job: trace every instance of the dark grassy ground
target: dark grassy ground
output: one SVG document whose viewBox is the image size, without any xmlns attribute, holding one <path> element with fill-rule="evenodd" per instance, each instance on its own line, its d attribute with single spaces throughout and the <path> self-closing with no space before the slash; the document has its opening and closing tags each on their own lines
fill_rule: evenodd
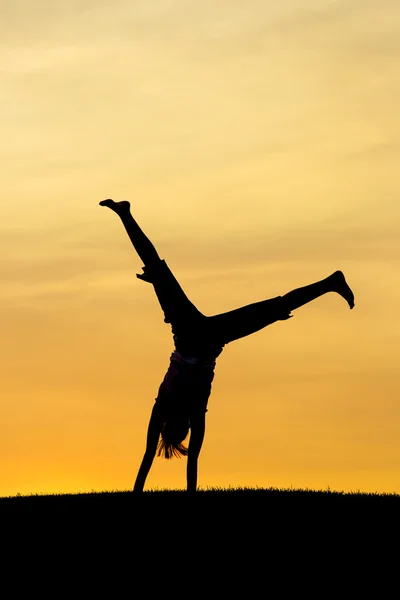
<svg viewBox="0 0 400 600">
<path fill-rule="evenodd" d="M 134 494 L 130 491 L 117 491 L 89 492 L 74 494 L 56 494 L 48 495 L 38 494 L 22 496 L 0 497 L 0 515 L 16 511 L 20 512 L 80 510 L 117 510 L 130 512 L 134 507 L 162 508 L 164 506 L 176 505 L 182 508 L 195 504 L 208 510 L 231 507 L 253 508 L 258 511 L 268 507 L 281 508 L 328 508 L 338 510 L 358 510 L 363 508 L 378 509 L 400 509 L 400 494 L 388 494 L 353 492 L 341 492 L 325 490 L 258 488 L 212 488 L 198 491 L 194 494 L 188 494 L 183 490 L 154 490 L 146 491 L 141 494 Z"/>
<path fill-rule="evenodd" d="M 202 545 L 210 552 L 220 553 L 224 556 L 238 554 L 246 561 L 250 554 L 257 555 L 256 548 L 262 547 L 264 554 L 280 552 L 304 552 L 310 546 L 322 553 L 340 546 L 340 554 L 370 547 L 372 538 L 391 539 L 397 546 L 400 518 L 400 495 L 391 494 L 344 493 L 328 491 L 261 489 L 211 489 L 190 495 L 183 491 L 150 491 L 135 495 L 129 491 L 119 491 L 62 495 L 40 495 L 0 498 L 0 525 L 4 527 L 25 524 L 40 528 L 41 532 L 50 532 L 56 545 L 65 535 L 86 539 L 86 544 L 92 544 L 96 538 L 102 547 L 102 539 L 111 536 L 118 548 L 121 539 L 134 543 L 135 547 L 150 548 L 153 553 L 165 553 L 165 561 L 171 552 L 171 560 L 175 560 L 174 553 L 193 544 L 193 550 L 197 552 Z"/>
<path fill-rule="evenodd" d="M 367 516 L 369 525 L 400 514 L 400 495 L 393 494 L 349 493 L 329 491 L 262 489 L 210 489 L 191 494 L 178 490 L 147 491 L 141 494 L 134 494 L 129 491 L 117 491 L 60 495 L 37 495 L 0 498 L 0 516 L 26 515 L 46 517 L 55 519 L 74 515 L 89 518 L 101 517 L 103 523 L 111 519 L 139 519 L 142 524 L 146 521 L 161 521 L 165 528 L 170 523 L 172 514 L 175 528 L 184 528 L 188 518 L 192 525 L 203 520 L 219 526 L 235 524 L 239 529 L 249 523 L 272 526 L 279 520 L 301 524 L 307 517 L 310 527 L 318 522 L 328 525 L 334 521 L 359 521 Z"/>
<path fill-rule="evenodd" d="M 400 516 L 400 496 L 325 491 L 262 489 L 213 489 L 190 495 L 183 491 L 151 491 L 136 495 L 121 491 L 67 495 L 41 495 L 0 498 L 0 523 L 2 534 L 2 546 L 21 571 L 21 564 L 35 565 L 35 574 L 45 569 L 54 578 L 53 569 L 62 569 L 63 574 L 57 576 L 62 585 L 73 580 L 76 589 L 67 595 L 74 597 L 105 595 L 104 580 L 112 579 L 108 595 L 116 599 L 127 594 L 142 597 L 135 585 L 147 590 L 145 595 L 190 595 L 233 596 L 287 598 L 295 592 L 307 597 L 323 598 L 333 596 L 333 585 L 342 585 L 341 597 L 369 597 L 371 577 L 376 573 L 378 561 L 384 563 L 385 575 L 379 582 L 380 592 L 393 573 L 397 581 L 397 553 Z M 25 574 L 17 577 L 24 581 Z M 87 591 L 83 591 L 82 580 Z"/>
<path fill-rule="evenodd" d="M 154 490 L 146 491 L 141 494 L 134 494 L 130 491 L 111 491 L 70 494 L 35 495 L 0 497 L 0 514 L 14 512 L 57 511 L 88 510 L 108 510 L 131 511 L 136 507 L 154 509 L 174 505 L 183 508 L 194 504 L 207 510 L 232 507 L 239 508 L 253 508 L 258 511 L 270 507 L 285 509 L 310 508 L 314 509 L 318 507 L 339 510 L 380 509 L 400 509 L 400 495 L 356 492 L 340 492 L 328 490 L 279 489 L 245 488 L 232 489 L 213 488 L 199 491 L 194 494 L 188 494 L 183 490 Z"/>
<path fill-rule="evenodd" d="M 306 502 L 335 502 L 351 504 L 362 502 L 386 504 L 400 503 L 400 494 L 389 494 L 370 493 L 357 491 L 347 492 L 333 491 L 329 489 L 324 490 L 261 488 L 210 488 L 205 490 L 201 489 L 195 494 L 188 494 L 183 490 L 171 490 L 167 489 L 146 491 L 141 494 L 132 494 L 130 490 L 124 491 L 85 492 L 74 494 L 34 494 L 23 496 L 19 494 L 15 496 L 0 497 L 0 509 L 33 506 L 39 507 L 47 505 L 61 506 L 103 502 L 121 504 L 134 502 L 144 498 L 148 501 L 162 502 L 179 501 L 187 502 L 196 498 L 202 502 L 221 502 L 222 500 L 230 502 L 240 501 L 263 502 L 269 501 Z"/>
</svg>

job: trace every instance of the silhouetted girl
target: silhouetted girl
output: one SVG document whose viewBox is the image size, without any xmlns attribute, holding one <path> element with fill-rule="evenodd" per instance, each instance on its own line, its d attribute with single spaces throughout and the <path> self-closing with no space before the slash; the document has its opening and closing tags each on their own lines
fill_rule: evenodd
<svg viewBox="0 0 400 600">
<path fill-rule="evenodd" d="M 136 276 L 152 284 L 164 314 L 164 321 L 171 325 L 175 347 L 170 359 L 170 364 L 159 390 L 151 415 L 148 428 L 146 450 L 134 486 L 134 491 L 142 491 L 156 453 L 169 459 L 175 456 L 188 456 L 187 467 L 187 491 L 195 491 L 197 484 L 197 465 L 205 431 L 205 414 L 213 380 L 216 360 L 226 344 L 249 335 L 279 320 L 286 320 L 292 317 L 292 311 L 329 292 L 337 292 L 348 302 L 350 308 L 354 308 L 354 297 L 341 271 L 337 271 L 321 281 L 294 290 L 284 295 L 245 306 L 229 312 L 213 316 L 205 316 L 190 302 L 164 260 L 160 258 L 155 248 L 131 215 L 129 201 L 116 202 L 108 199 L 99 203 L 113 210 L 120 218 L 136 251 L 143 262 L 143 273 Z M 183 443 L 190 431 L 190 439 L 188 449 Z"/>
</svg>

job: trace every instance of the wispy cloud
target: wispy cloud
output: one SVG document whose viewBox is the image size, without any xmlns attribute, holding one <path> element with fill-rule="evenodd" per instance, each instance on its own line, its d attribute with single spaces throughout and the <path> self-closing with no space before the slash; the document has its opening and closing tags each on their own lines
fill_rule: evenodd
<svg viewBox="0 0 400 600">
<path fill-rule="evenodd" d="M 308 270 L 314 266 L 319 273 L 321 263 L 336 265 L 340 268 L 349 262 L 358 263 L 360 268 L 371 263 L 398 264 L 400 257 L 400 242 L 398 236 L 398 228 L 395 223 L 373 226 L 342 223 L 333 227 L 325 224 L 305 228 L 265 232 L 255 231 L 225 235 L 220 239 L 213 237 L 188 238 L 178 235 L 161 237 L 156 243 L 160 253 L 175 270 L 177 277 L 184 280 L 208 277 L 212 282 L 214 275 L 228 279 L 236 274 L 261 269 L 280 269 L 293 264 L 306 265 Z M 53 231 L 38 233 L 32 232 L 2 237 L 3 255 L 8 257 L 0 264 L 0 276 L 3 302 L 7 302 L 7 298 L 18 298 L 62 294 L 78 294 L 90 288 L 98 290 L 99 295 L 113 289 L 131 288 L 142 283 L 136 280 L 135 273 L 141 271 L 141 261 L 122 235 L 120 240 L 96 241 L 91 231 L 87 239 L 68 240 L 68 236 Z"/>
</svg>

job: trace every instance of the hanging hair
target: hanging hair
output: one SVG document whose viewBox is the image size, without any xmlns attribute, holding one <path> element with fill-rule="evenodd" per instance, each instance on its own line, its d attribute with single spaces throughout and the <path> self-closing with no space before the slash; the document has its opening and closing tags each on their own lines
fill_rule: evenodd
<svg viewBox="0 0 400 600">
<path fill-rule="evenodd" d="M 183 443 L 189 432 L 189 421 L 187 417 L 183 417 L 171 417 L 165 422 L 158 445 L 157 456 L 161 456 L 167 459 L 175 458 L 180 458 L 183 456 L 187 456 L 188 452 L 187 448 Z"/>
</svg>

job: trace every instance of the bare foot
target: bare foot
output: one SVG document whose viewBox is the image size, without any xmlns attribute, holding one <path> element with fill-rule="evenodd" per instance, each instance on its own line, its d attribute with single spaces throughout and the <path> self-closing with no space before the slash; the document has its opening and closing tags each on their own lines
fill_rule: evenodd
<svg viewBox="0 0 400 600">
<path fill-rule="evenodd" d="M 344 276 L 343 272 L 337 271 L 331 275 L 334 287 L 334 291 L 338 293 L 348 302 L 350 309 L 354 308 L 354 295 L 352 291 L 348 285 Z"/>
<path fill-rule="evenodd" d="M 130 211 L 130 204 L 128 201 L 124 201 L 116 202 L 111 199 L 107 199 L 102 201 L 99 203 L 101 206 L 106 206 L 108 207 L 119 215 Z"/>
</svg>

